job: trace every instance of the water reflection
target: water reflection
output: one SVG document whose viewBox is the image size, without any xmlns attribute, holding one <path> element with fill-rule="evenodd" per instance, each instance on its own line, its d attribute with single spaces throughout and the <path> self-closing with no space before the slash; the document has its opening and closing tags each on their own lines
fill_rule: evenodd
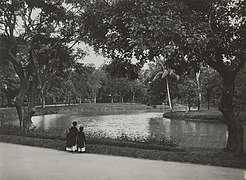
<svg viewBox="0 0 246 180">
<path fill-rule="evenodd" d="M 162 113 L 147 112 L 143 113 L 143 112 L 134 113 L 130 112 L 131 113 L 121 114 L 117 113 L 113 114 L 97 114 L 93 113 L 89 114 L 56 114 L 40 116 L 35 116 L 32 118 L 34 125 L 44 130 L 56 128 L 66 131 L 70 126 L 73 121 L 77 121 L 79 126 L 85 126 L 85 133 L 104 134 L 107 136 L 115 137 L 120 136 L 124 134 L 131 137 L 145 137 L 151 134 L 155 134 L 159 136 L 171 137 L 177 139 L 179 143 L 183 146 L 210 147 L 224 147 L 226 142 L 226 126 L 222 124 L 209 122 L 201 122 L 178 120 L 173 120 L 167 119 L 162 117 Z"/>
<path fill-rule="evenodd" d="M 209 122 L 192 121 L 176 120 L 172 120 L 164 118 L 157 119 L 151 118 L 149 121 L 149 132 L 151 133 L 155 133 L 158 135 L 164 135 L 167 137 L 171 137 L 179 141 L 179 143 L 183 146 L 206 147 L 225 147 L 227 137 L 226 134 L 226 127 L 224 124 Z"/>
</svg>

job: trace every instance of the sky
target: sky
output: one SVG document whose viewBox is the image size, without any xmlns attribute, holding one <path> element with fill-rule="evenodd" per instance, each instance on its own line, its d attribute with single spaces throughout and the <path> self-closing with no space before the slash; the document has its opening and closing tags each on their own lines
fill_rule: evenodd
<svg viewBox="0 0 246 180">
<path fill-rule="evenodd" d="M 82 49 L 87 51 L 88 55 L 86 55 L 83 59 L 82 58 L 79 62 L 87 64 L 94 64 L 97 68 L 104 64 L 105 62 L 106 64 L 109 60 L 109 59 L 102 57 L 104 56 L 98 55 L 94 52 L 93 48 L 89 46 L 84 44 L 85 43 L 80 43 L 80 44 L 75 47 L 78 47 Z"/>
<path fill-rule="evenodd" d="M 94 64 L 96 68 L 97 68 L 104 64 L 108 64 L 110 61 L 111 60 L 95 53 L 92 47 L 91 47 L 87 45 L 82 42 L 80 44 L 75 46 L 75 48 L 79 47 L 80 48 L 87 51 L 88 55 L 83 58 L 85 59 L 81 59 L 79 62 L 81 63 L 88 64 Z M 148 63 L 145 63 L 142 69 L 144 70 L 149 68 Z M 137 62 L 138 61 L 134 58 L 133 57 L 132 62 L 133 64 Z"/>
</svg>

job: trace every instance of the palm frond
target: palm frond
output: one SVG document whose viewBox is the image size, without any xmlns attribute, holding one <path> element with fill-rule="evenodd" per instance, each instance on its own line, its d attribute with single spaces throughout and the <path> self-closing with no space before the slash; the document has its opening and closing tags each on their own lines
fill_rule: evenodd
<svg viewBox="0 0 246 180">
<path fill-rule="evenodd" d="M 162 78 L 163 72 L 159 72 L 154 76 L 153 81 L 154 81 L 160 78 L 161 76 Z"/>
<path fill-rule="evenodd" d="M 178 81 L 180 78 L 181 77 L 174 72 L 176 71 L 172 69 L 171 71 L 170 69 L 169 75 L 172 77 L 176 78 Z"/>
<path fill-rule="evenodd" d="M 168 70 L 166 68 L 163 72 L 161 79 L 162 77 L 162 79 L 166 78 L 169 74 Z"/>
</svg>

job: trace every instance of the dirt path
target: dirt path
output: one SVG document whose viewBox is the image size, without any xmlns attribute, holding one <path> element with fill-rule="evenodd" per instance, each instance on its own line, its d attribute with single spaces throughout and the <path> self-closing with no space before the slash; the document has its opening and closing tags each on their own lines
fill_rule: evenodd
<svg viewBox="0 0 246 180">
<path fill-rule="evenodd" d="M 244 180 L 244 170 L 238 169 L 218 167 L 198 165 L 183 163 L 168 162 L 160 161 L 137 159 L 125 157 L 111 156 L 92 154 L 73 154 L 65 152 L 49 149 L 18 145 L 4 143 L 0 143 L 0 180 L 78 180 L 86 179 L 84 180 L 184 180 L 182 179 L 191 180 Z"/>
</svg>

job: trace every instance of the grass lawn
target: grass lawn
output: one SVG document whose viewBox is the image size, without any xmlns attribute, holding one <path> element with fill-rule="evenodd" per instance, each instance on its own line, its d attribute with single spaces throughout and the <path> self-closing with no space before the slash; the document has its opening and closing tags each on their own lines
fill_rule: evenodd
<svg viewBox="0 0 246 180">
<path fill-rule="evenodd" d="M 168 112 L 164 113 L 163 117 L 168 118 L 178 119 L 189 120 L 198 120 L 217 121 L 221 121 L 222 119 L 222 113 L 219 111 L 214 109 L 212 110 L 199 110 L 201 111 L 193 110 L 188 112 L 182 111 Z"/>
<path fill-rule="evenodd" d="M 196 110 L 192 110 L 188 112 L 184 111 L 177 111 L 173 112 L 167 111 L 163 114 L 163 117 L 172 119 L 189 120 L 207 121 L 219 122 L 223 122 L 223 116 L 221 112 L 216 108 L 214 108 L 210 110 L 202 110 L 198 111 Z M 240 121 L 244 122 L 246 118 L 246 110 L 242 110 L 244 111 L 240 111 L 239 118 Z"/>
<path fill-rule="evenodd" d="M 37 105 L 35 115 L 54 114 L 64 113 L 71 112 L 96 112 L 94 111 L 103 112 L 121 111 L 134 110 L 139 110 L 160 111 L 163 106 L 158 106 L 157 108 L 153 108 L 149 106 L 143 104 L 123 103 L 81 103 L 83 104 L 71 105 L 51 105 L 44 107 L 46 108 L 40 108 L 42 107 L 38 106 Z M 10 107 L 12 108 L 0 108 L 0 120 L 3 118 L 18 118 L 15 107 Z"/>
</svg>

